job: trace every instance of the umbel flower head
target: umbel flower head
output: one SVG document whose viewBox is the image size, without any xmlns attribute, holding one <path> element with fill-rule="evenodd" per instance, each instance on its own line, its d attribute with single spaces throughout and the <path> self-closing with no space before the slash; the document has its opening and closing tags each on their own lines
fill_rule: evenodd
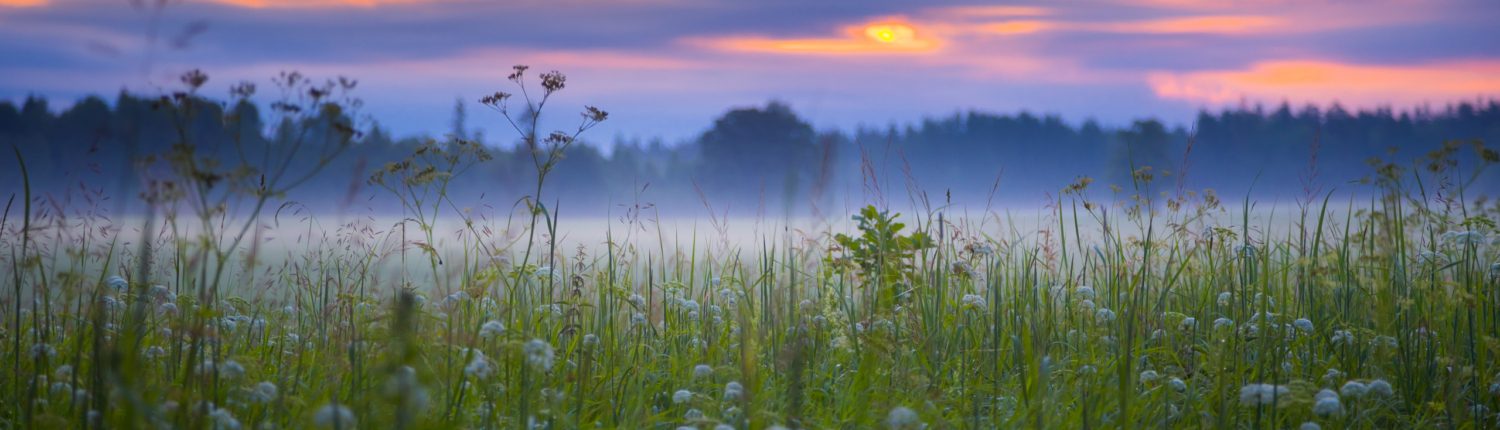
<svg viewBox="0 0 1500 430">
<path fill-rule="evenodd" d="M 532 339 L 525 344 L 524 349 L 525 357 L 527 364 L 539 370 L 543 370 L 550 369 L 553 365 L 555 356 L 552 346 L 548 343 L 539 339 Z"/>
<path fill-rule="evenodd" d="M 894 430 L 917 429 L 925 427 L 922 423 L 917 413 L 911 409 L 903 406 L 898 406 L 889 412 L 885 421 L 887 428 Z"/>
<path fill-rule="evenodd" d="M 341 404 L 327 404 L 320 408 L 314 415 L 314 423 L 319 427 L 346 429 L 350 429 L 355 428 L 355 417 L 353 412 L 347 407 Z"/>
</svg>

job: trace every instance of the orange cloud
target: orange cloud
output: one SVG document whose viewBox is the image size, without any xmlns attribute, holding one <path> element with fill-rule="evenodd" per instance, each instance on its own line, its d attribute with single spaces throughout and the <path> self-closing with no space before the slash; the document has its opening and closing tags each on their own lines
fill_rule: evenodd
<svg viewBox="0 0 1500 430">
<path fill-rule="evenodd" d="M 936 51 L 941 44 L 935 37 L 918 30 L 916 26 L 899 19 L 891 19 L 844 27 L 842 32 L 845 36 L 838 38 L 797 38 L 735 37 L 693 40 L 689 42 L 717 49 L 733 51 L 799 54 L 878 54 L 901 53 L 922 53 Z"/>
<path fill-rule="evenodd" d="M 0 0 L 0 7 L 36 7 L 46 5 L 50 0 Z"/>
<path fill-rule="evenodd" d="M 1247 70 L 1190 72 L 1186 73 L 1159 72 L 1149 74 L 1147 80 L 1157 97 L 1220 104 L 1246 99 L 1265 101 L 1289 100 L 1312 103 L 1338 102 L 1353 106 L 1413 105 L 1430 102 L 1500 95 L 1500 60 L 1463 61 L 1411 66 L 1371 66 L 1311 60 L 1307 61 L 1273 61 L 1257 63 Z"/>
<path fill-rule="evenodd" d="M 386 5 L 419 3 L 423 0 L 207 0 L 213 2 L 233 6 L 258 9 L 265 8 L 314 8 L 347 6 L 348 7 L 374 7 Z"/>
<path fill-rule="evenodd" d="M 1284 27 L 1284 21 L 1277 18 L 1261 16 L 1244 16 L 1226 15 L 1224 16 L 1202 16 L 1162 19 L 1108 24 L 1099 26 L 1101 30 L 1129 33 L 1164 34 L 1245 34 L 1270 32 Z"/>
<path fill-rule="evenodd" d="M 985 24 L 978 27 L 981 32 L 992 34 L 1005 35 L 1019 35 L 1030 34 L 1056 28 L 1058 24 L 1042 21 L 1010 21 L 997 23 Z"/>
</svg>

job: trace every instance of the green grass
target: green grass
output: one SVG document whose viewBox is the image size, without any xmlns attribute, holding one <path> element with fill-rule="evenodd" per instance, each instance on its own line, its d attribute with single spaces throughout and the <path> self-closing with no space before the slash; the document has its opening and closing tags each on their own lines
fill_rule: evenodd
<svg viewBox="0 0 1500 430">
<path fill-rule="evenodd" d="M 827 223 L 738 243 L 649 228 L 636 211 L 597 250 L 559 248 L 568 227 L 546 202 L 540 185 L 569 141 L 606 115 L 595 109 L 576 133 L 539 141 L 535 130 L 516 130 L 534 150 L 539 186 L 511 212 L 499 211 L 507 231 L 497 232 L 445 195 L 448 182 L 486 154 L 473 143 L 432 144 L 371 178 L 408 211 L 403 222 L 386 228 L 352 220 L 328 230 L 313 217 L 296 220 L 310 241 L 277 263 L 266 260 L 261 213 L 288 185 L 273 177 L 237 196 L 223 194 L 214 181 L 255 179 L 252 168 L 224 177 L 189 153 L 171 159 L 179 186 L 146 192 L 153 209 L 137 230 L 92 211 L 38 211 L 28 193 L 7 205 L 0 226 L 0 264 L 12 284 L 1 307 L 0 428 L 681 428 L 1269 428 L 1495 428 L 1500 392 L 1500 285 L 1494 203 L 1467 196 L 1452 164 L 1434 161 L 1423 171 L 1384 165 L 1359 197 L 1308 196 L 1289 212 L 1224 207 L 1212 193 L 1091 193 L 1086 179 L 1063 190 L 1038 229 L 1020 229 L 997 213 L 958 219 L 946 208 L 925 208 L 900 217 L 870 207 L 851 224 Z M 215 201 L 243 202 L 251 211 L 228 217 Z M 1142 168 L 1136 190 L 1150 189 L 1151 172 Z M 692 236 L 675 247 L 666 237 Z"/>
<path fill-rule="evenodd" d="M 373 275 L 397 255 L 343 244 L 309 251 L 298 265 L 231 269 L 230 282 L 254 285 L 206 302 L 204 263 L 158 254 L 139 272 L 112 236 L 66 239 L 58 219 L 42 219 L 28 251 L 7 233 L 10 269 L 26 302 L 6 298 L 2 422 L 11 428 L 68 428 L 90 422 L 129 427 L 163 425 L 193 429 L 233 420 L 245 428 L 329 426 L 328 412 L 343 406 L 362 428 L 515 428 L 526 422 L 549 428 L 605 427 L 862 428 L 885 426 L 909 410 L 915 422 L 938 428 L 1040 427 L 1287 428 L 1314 421 L 1326 428 L 1493 427 L 1500 313 L 1493 236 L 1486 224 L 1470 237 L 1433 208 L 1385 198 L 1362 211 L 1311 209 L 1278 237 L 1261 236 L 1276 220 L 1261 225 L 1209 224 L 1234 217 L 1203 201 L 1178 211 L 1089 201 L 1080 193 L 1071 196 L 1084 209 L 1053 212 L 1054 228 L 1011 235 L 928 213 L 907 233 L 924 231 L 930 244 L 883 261 L 874 242 L 863 266 L 826 232 L 807 241 L 775 236 L 752 248 L 638 249 L 629 243 L 612 243 L 607 252 L 564 254 L 542 242 L 531 258 L 556 265 L 510 264 L 529 259 L 513 246 L 491 259 L 484 240 L 468 240 L 468 256 L 444 261 L 435 273 L 403 279 Z M 1378 379 L 1392 389 L 1338 397 L 1337 414 L 1314 415 L 1315 392 Z M 1458 222 L 1493 218 L 1496 209 L 1473 204 Z M 1272 384 L 1262 402 L 1254 402 L 1256 384 Z"/>
</svg>

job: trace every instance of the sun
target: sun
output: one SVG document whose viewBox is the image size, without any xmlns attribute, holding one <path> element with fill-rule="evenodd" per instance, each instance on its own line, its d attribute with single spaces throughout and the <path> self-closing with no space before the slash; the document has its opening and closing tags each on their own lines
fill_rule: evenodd
<svg viewBox="0 0 1500 430">
<path fill-rule="evenodd" d="M 915 32 L 912 27 L 904 24 L 890 23 L 892 24 L 872 24 L 865 27 L 865 35 L 876 42 L 884 44 L 900 45 L 909 44 L 915 41 Z"/>
</svg>

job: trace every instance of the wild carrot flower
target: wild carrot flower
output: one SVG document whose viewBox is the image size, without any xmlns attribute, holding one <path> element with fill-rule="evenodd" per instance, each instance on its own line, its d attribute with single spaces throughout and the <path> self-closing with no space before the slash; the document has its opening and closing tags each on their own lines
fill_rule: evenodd
<svg viewBox="0 0 1500 430">
<path fill-rule="evenodd" d="M 347 428 L 355 428 L 355 417 L 353 411 L 341 404 L 327 404 L 318 409 L 314 416 L 314 423 L 320 427 Z"/>
<path fill-rule="evenodd" d="M 269 403 L 275 400 L 278 394 L 278 388 L 275 384 L 268 381 L 262 381 L 255 386 L 251 393 L 251 399 L 257 403 Z"/>
<path fill-rule="evenodd" d="M 1106 308 L 1101 308 L 1096 312 L 1095 317 L 1096 321 L 1102 324 L 1108 324 L 1113 322 L 1116 318 L 1116 316 L 1114 312 Z"/>
<path fill-rule="evenodd" d="M 974 308 L 979 309 L 986 308 L 987 306 L 986 300 L 981 296 L 974 294 L 965 294 L 962 298 L 962 305 L 966 308 Z"/>
<path fill-rule="evenodd" d="M 1300 430 L 1321 430 L 1321 427 L 1317 423 L 1309 421 L 1310 422 L 1304 422 L 1297 428 Z"/>
<path fill-rule="evenodd" d="M 242 426 L 240 422 L 233 416 L 231 411 L 223 408 L 216 408 L 211 405 L 208 407 L 213 411 L 209 413 L 213 430 L 239 430 Z"/>
<path fill-rule="evenodd" d="M 691 391 L 684 389 L 675 391 L 672 397 L 673 403 L 680 404 L 688 402 L 692 400 L 693 394 Z"/>
<path fill-rule="evenodd" d="M 1271 405 L 1279 398 L 1289 395 L 1290 391 L 1286 386 L 1267 384 L 1248 384 L 1241 388 L 1239 397 L 1242 404 L 1250 406 L 1260 406 Z"/>
<path fill-rule="evenodd" d="M 1349 381 L 1341 386 L 1340 391 L 1344 397 L 1359 398 L 1365 396 L 1368 391 L 1368 387 L 1366 384 L 1356 381 Z"/>
<path fill-rule="evenodd" d="M 698 364 L 693 369 L 693 377 L 696 379 L 701 379 L 706 378 L 712 375 L 713 371 L 712 367 L 708 365 L 704 364 Z"/>
<path fill-rule="evenodd" d="M 1338 397 L 1336 396 L 1323 397 L 1316 400 L 1313 409 L 1313 413 L 1320 417 L 1330 417 L 1342 415 L 1343 408 Z"/>
<path fill-rule="evenodd" d="M 107 278 L 105 283 L 115 294 L 123 293 L 128 287 L 128 281 L 122 276 L 115 275 Z"/>
<path fill-rule="evenodd" d="M 464 371 L 466 375 L 473 378 L 482 380 L 487 378 L 491 374 L 492 370 L 491 366 L 488 361 L 483 355 L 476 352 L 475 356 L 471 360 L 465 367 Z"/>
<path fill-rule="evenodd" d="M 1095 290 L 1091 287 L 1086 285 L 1082 285 L 1075 288 L 1075 294 L 1080 298 L 1086 300 L 1092 300 L 1095 296 Z"/>
<path fill-rule="evenodd" d="M 1151 370 L 1143 370 L 1139 375 L 1139 380 L 1143 383 L 1151 383 L 1157 380 L 1159 376 L 1158 372 Z"/>
<path fill-rule="evenodd" d="M 552 346 L 548 343 L 539 339 L 533 339 L 525 344 L 523 349 L 525 354 L 526 362 L 530 365 L 540 370 L 550 369 L 553 365 L 554 361 L 554 352 Z"/>
<path fill-rule="evenodd" d="M 505 326 L 499 321 L 495 320 L 491 320 L 483 323 L 479 331 L 479 336 L 482 338 L 489 339 L 501 336 L 505 330 Z"/>
<path fill-rule="evenodd" d="M 1369 391 L 1375 395 L 1382 397 L 1389 397 L 1393 395 L 1393 389 L 1390 383 L 1382 379 L 1378 379 L 1371 381 L 1368 385 Z"/>
<path fill-rule="evenodd" d="M 1222 329 L 1229 328 L 1234 326 L 1234 321 L 1227 318 L 1220 317 L 1214 320 L 1213 327 L 1216 329 Z"/>
<path fill-rule="evenodd" d="M 729 401 L 738 400 L 743 395 L 744 389 L 743 385 L 736 381 L 732 381 L 725 384 L 724 395 L 724 399 Z"/>
<path fill-rule="evenodd" d="M 1294 321 L 1293 324 L 1296 329 L 1305 332 L 1310 333 L 1314 331 L 1314 327 L 1312 322 L 1305 318 L 1299 318 Z"/>
<path fill-rule="evenodd" d="M 890 411 L 885 421 L 887 428 L 892 429 L 916 429 L 922 427 L 918 414 L 911 409 L 903 406 L 898 406 Z"/>
<path fill-rule="evenodd" d="M 1185 382 L 1181 378 L 1174 377 L 1169 380 L 1168 385 L 1175 391 L 1180 392 L 1184 392 L 1187 390 L 1187 386 Z"/>
</svg>

